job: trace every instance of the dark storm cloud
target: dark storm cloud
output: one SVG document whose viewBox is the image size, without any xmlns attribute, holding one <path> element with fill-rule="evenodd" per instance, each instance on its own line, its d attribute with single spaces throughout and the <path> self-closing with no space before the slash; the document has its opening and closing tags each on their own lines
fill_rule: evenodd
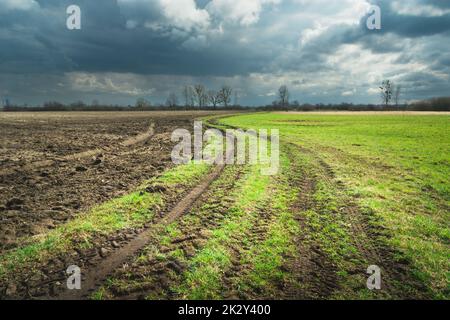
<svg viewBox="0 0 450 320">
<path fill-rule="evenodd" d="M 395 1 L 374 0 L 370 2 L 382 8 L 382 31 L 370 31 L 365 28 L 366 15 L 359 24 L 349 23 L 349 19 L 357 22 L 361 16 L 352 16 L 350 8 L 342 8 L 342 3 L 357 6 L 365 0 L 326 1 L 266 0 L 251 0 L 260 4 L 246 11 L 245 6 L 230 9 L 225 0 L 196 0 L 197 7 L 188 6 L 188 1 L 180 2 L 187 7 L 182 13 L 169 11 L 160 1 L 132 0 L 20 0 L 15 7 L 4 5 L 15 1 L 7 0 L 0 7 L 0 73 L 5 81 L 8 75 L 16 75 L 16 83 L 1 82 L 0 94 L 19 92 L 20 85 L 25 77 L 34 77 L 34 86 L 41 89 L 25 93 L 34 99 L 44 92 L 51 94 L 58 90 L 59 96 L 73 97 L 83 89 L 94 97 L 96 89 L 107 100 L 107 89 L 116 90 L 117 85 L 105 86 L 101 82 L 111 78 L 102 74 L 133 74 L 146 85 L 155 87 L 155 76 L 174 76 L 166 79 L 166 89 L 159 87 L 160 99 L 187 77 L 211 83 L 222 81 L 235 84 L 255 96 L 245 98 L 251 103 L 273 95 L 272 88 L 284 82 L 293 84 L 292 95 L 298 90 L 299 100 L 302 96 L 328 100 L 350 94 L 344 86 L 338 85 L 339 77 L 348 78 L 348 73 L 358 71 L 360 76 L 372 71 L 368 65 L 365 70 L 352 70 L 341 57 L 346 55 L 340 51 L 348 45 L 357 45 L 373 54 L 398 55 L 391 59 L 398 69 L 382 71 L 387 75 L 395 75 L 409 86 L 420 86 L 420 93 L 426 97 L 426 85 L 431 95 L 448 87 L 450 29 L 450 1 L 435 1 L 415 0 L 398 2 L 400 6 L 411 5 L 401 12 L 394 8 Z M 82 30 L 70 31 L 66 29 L 66 7 L 72 4 L 78 4 L 82 10 Z M 362 98 L 371 84 L 364 77 L 355 82 L 362 84 L 356 89 Z M 401 65 L 419 65 L 422 69 L 419 74 L 409 74 L 401 69 Z M 133 81 L 133 87 L 122 88 L 134 99 L 130 92 L 144 92 Z M 414 11 L 419 5 L 437 9 L 429 14 Z M 95 80 L 83 78 L 84 74 L 100 75 Z M 75 86 L 69 82 L 77 77 L 84 79 Z M 48 75 L 48 89 L 45 88 L 44 76 Z M 152 77 L 147 84 L 140 76 Z M 341 55 L 338 61 L 332 59 L 339 51 Z M 442 10 L 443 14 L 434 14 L 436 10 Z M 345 18 L 335 13 L 343 11 Z M 124 81 L 112 77 L 112 81 Z M 330 88 L 321 90 L 322 85 Z M 255 74 L 268 76 L 251 76 Z"/>
<path fill-rule="evenodd" d="M 400 14 L 394 9 L 390 0 L 373 0 L 372 3 L 379 6 L 382 11 L 382 21 L 383 27 L 380 33 L 394 33 L 400 36 L 413 38 L 418 37 L 434 35 L 450 31 L 450 12 L 441 16 L 434 16 L 430 17 L 426 16 L 420 16 L 409 14 Z M 445 9 L 450 8 L 448 1 L 426 1 L 423 0 L 419 1 L 413 2 L 412 7 L 418 4 L 434 6 L 438 8 Z M 404 3 L 407 1 L 401 1 Z"/>
<path fill-rule="evenodd" d="M 129 72 L 141 74 L 160 74 L 219 75 L 230 76 L 236 74 L 244 74 L 261 70 L 267 57 L 251 48 L 242 48 L 235 44 L 232 37 L 223 40 L 227 45 L 219 43 L 214 47 L 194 49 L 182 47 L 183 42 L 195 37 L 195 32 L 178 30 L 180 37 L 176 37 L 176 28 L 168 27 L 164 30 L 154 31 L 142 25 L 145 21 L 160 20 L 159 14 L 152 14 L 156 9 L 150 7 L 146 12 L 137 7 L 120 8 L 116 1 L 104 0 L 97 1 L 49 0 L 39 0 L 41 10 L 26 12 L 16 12 L 0 15 L 3 27 L 10 30 L 18 23 L 23 27 L 19 31 L 12 31 L 12 39 L 2 38 L 5 45 L 0 54 L 3 61 L 8 61 L 13 67 L 3 66 L 1 72 L 29 72 L 31 65 L 34 71 L 46 72 L 53 70 L 99 72 Z M 68 31 L 65 26 L 65 10 L 70 3 L 80 5 L 82 12 L 82 31 Z M 126 15 L 142 23 L 134 29 L 126 29 Z M 52 69 L 50 61 L 56 63 Z"/>
</svg>

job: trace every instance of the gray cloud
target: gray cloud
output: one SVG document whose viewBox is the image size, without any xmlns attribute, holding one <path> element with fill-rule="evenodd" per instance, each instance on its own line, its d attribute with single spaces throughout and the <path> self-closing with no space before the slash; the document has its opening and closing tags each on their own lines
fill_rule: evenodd
<svg viewBox="0 0 450 320">
<path fill-rule="evenodd" d="M 291 84 L 292 98 L 310 102 L 338 102 L 344 100 L 356 102 L 376 102 L 379 96 L 372 90 L 382 78 L 389 77 L 405 85 L 407 94 L 406 99 L 416 99 L 445 94 L 449 91 L 450 57 L 450 3 L 446 1 L 429 1 L 421 0 L 395 1 L 375 0 L 369 1 L 382 7 L 382 31 L 370 31 L 365 28 L 367 2 L 363 0 L 319 1 L 289 0 L 250 0 L 246 5 L 236 6 L 235 2 L 222 0 L 189 0 L 166 2 L 158 0 L 22 0 L 14 3 L 9 0 L 0 4 L 0 95 L 7 95 L 20 102 L 37 103 L 52 99 L 66 101 L 98 98 L 105 102 L 133 103 L 137 96 L 145 96 L 154 101 L 163 101 L 169 92 L 178 91 L 185 83 L 202 82 L 215 87 L 226 82 L 241 90 L 243 102 L 250 104 L 270 103 L 277 86 L 284 83 Z M 82 30 L 70 31 L 65 28 L 65 9 L 70 4 L 78 4 L 82 9 Z"/>
</svg>

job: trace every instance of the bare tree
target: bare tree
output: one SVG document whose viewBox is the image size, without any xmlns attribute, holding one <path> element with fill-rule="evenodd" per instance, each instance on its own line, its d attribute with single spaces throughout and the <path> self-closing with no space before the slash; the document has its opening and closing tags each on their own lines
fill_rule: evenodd
<svg viewBox="0 0 450 320">
<path fill-rule="evenodd" d="M 221 98 L 219 92 L 213 90 L 209 90 L 211 91 L 208 91 L 208 97 L 209 101 L 216 110 L 217 106 L 217 105 L 221 103 Z"/>
<path fill-rule="evenodd" d="M 395 105 L 398 107 L 400 103 L 400 98 L 402 90 L 402 86 L 400 85 L 395 85 L 394 96 Z"/>
<path fill-rule="evenodd" d="M 183 89 L 183 97 L 185 101 L 185 107 L 194 107 L 196 103 L 196 94 L 194 89 L 192 86 L 186 85 Z"/>
<path fill-rule="evenodd" d="M 171 93 L 167 99 L 166 101 L 166 105 L 173 108 L 178 106 L 178 98 L 176 94 L 175 93 Z"/>
<path fill-rule="evenodd" d="M 393 90 L 393 86 L 391 81 L 389 80 L 384 80 L 383 82 L 382 80 L 382 85 L 379 87 L 381 91 L 381 96 L 383 104 L 387 107 L 390 103 L 392 99 Z"/>
<path fill-rule="evenodd" d="M 289 105 L 289 100 L 290 96 L 289 91 L 286 85 L 284 85 L 279 88 L 279 92 L 280 106 L 285 107 Z"/>
<path fill-rule="evenodd" d="M 221 103 L 223 103 L 225 107 L 229 107 L 228 106 L 231 101 L 231 97 L 233 90 L 231 87 L 225 85 L 220 89 L 219 94 Z"/>
<path fill-rule="evenodd" d="M 208 98 L 205 87 L 202 85 L 196 85 L 194 88 L 195 94 L 197 101 L 199 107 L 204 107 L 207 102 Z"/>
</svg>

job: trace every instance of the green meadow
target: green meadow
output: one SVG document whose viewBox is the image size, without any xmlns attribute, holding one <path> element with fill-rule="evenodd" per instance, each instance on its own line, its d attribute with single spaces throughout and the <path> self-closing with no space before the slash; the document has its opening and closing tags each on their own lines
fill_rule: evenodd
<svg viewBox="0 0 450 320">
<path fill-rule="evenodd" d="M 384 247 L 393 259 L 389 267 L 404 269 L 408 280 L 396 279 L 397 270 L 387 270 L 399 292 L 407 290 L 412 297 L 448 298 L 449 294 L 450 222 L 449 212 L 450 142 L 450 115 L 357 114 L 260 113 L 235 116 L 219 120 L 222 125 L 250 129 L 280 129 L 282 152 L 295 146 L 300 149 L 293 157 L 306 172 L 315 171 L 315 209 L 302 213 L 314 226 L 314 236 L 322 247 L 335 261 L 340 275 L 344 275 L 342 282 L 342 290 L 337 297 L 347 297 L 345 286 L 351 293 L 352 280 L 345 276 L 350 268 L 342 249 L 366 251 L 366 256 L 371 257 L 371 247 Z M 352 224 L 351 217 L 338 211 L 346 203 L 354 203 L 363 221 L 364 236 L 344 224 Z M 371 243 L 364 248 L 364 238 L 370 238 Z M 363 243 L 354 243 L 360 237 Z M 334 222 L 339 222 L 335 227 L 330 227 Z"/>
</svg>

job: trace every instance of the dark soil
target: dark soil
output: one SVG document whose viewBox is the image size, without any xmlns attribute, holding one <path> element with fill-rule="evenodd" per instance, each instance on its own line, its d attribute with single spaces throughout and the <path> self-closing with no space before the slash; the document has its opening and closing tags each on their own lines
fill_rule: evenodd
<svg viewBox="0 0 450 320">
<path fill-rule="evenodd" d="M 170 154 L 173 146 L 170 140 L 172 131 L 178 128 L 192 129 L 194 119 L 207 113 L 177 112 L 172 113 L 156 112 L 123 112 L 117 113 L 27 113 L 1 114 L 0 119 L 0 219 L 0 252 L 16 247 L 18 238 L 44 233 L 96 205 L 124 194 L 138 186 L 145 180 L 158 175 L 172 165 Z M 149 135 L 150 125 L 154 123 L 154 135 Z"/>
</svg>

